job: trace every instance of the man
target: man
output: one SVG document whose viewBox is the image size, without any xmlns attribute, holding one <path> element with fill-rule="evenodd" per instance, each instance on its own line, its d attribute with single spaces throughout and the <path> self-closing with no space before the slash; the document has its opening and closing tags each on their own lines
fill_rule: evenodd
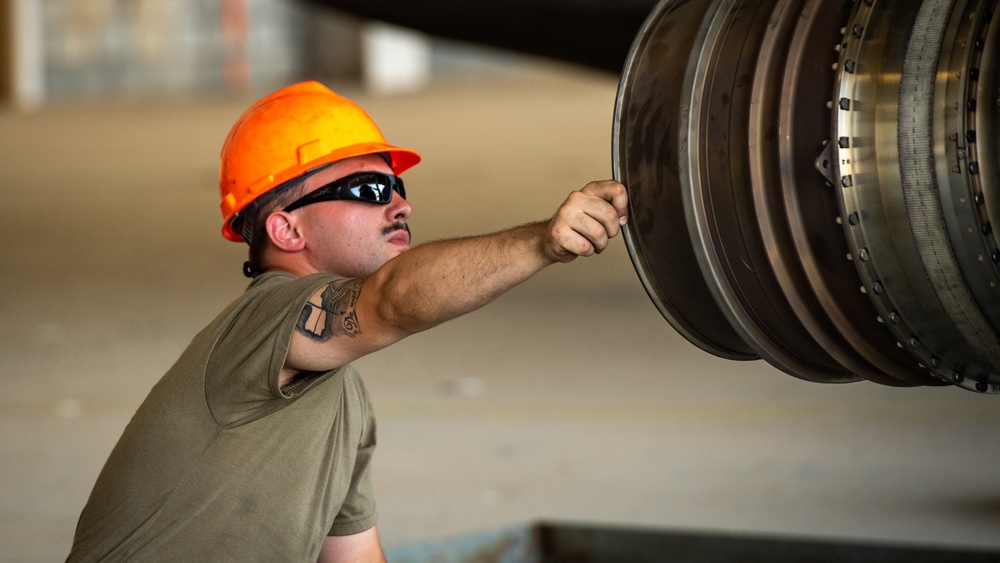
<svg viewBox="0 0 1000 563">
<path fill-rule="evenodd" d="M 623 185 L 610 181 L 594 182 L 571 194 L 551 219 L 490 235 L 434 242 L 411 248 L 407 222 L 412 210 L 398 175 L 421 160 L 416 152 L 387 144 L 373 121 L 360 107 L 313 81 L 285 87 L 255 104 L 236 122 L 223 147 L 220 180 L 225 238 L 251 245 L 245 272 L 254 279 L 246 291 L 196 337 L 139 408 L 110 457 L 80 518 L 70 561 L 384 561 L 378 538 L 370 469 L 375 440 L 374 415 L 365 387 L 349 363 L 412 334 L 476 309 L 550 265 L 601 252 L 626 222 L 626 194 Z"/>
</svg>

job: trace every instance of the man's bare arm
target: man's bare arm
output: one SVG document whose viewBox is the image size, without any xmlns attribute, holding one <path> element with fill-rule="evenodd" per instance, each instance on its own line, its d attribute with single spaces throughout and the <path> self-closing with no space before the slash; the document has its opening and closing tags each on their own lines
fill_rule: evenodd
<svg viewBox="0 0 1000 563">
<path fill-rule="evenodd" d="M 626 218 L 626 196 L 624 187 L 616 181 L 589 183 L 583 190 L 573 192 L 549 221 L 530 224 L 488 235 L 439 241 L 417 246 L 389 261 L 369 277 L 335 282 L 316 292 L 303 311 L 293 336 L 283 376 L 288 372 L 290 377 L 299 370 L 320 370 L 338 367 L 408 336 L 479 308 L 551 264 L 600 253 L 619 232 Z"/>
<path fill-rule="evenodd" d="M 370 529 L 360 533 L 346 536 L 330 536 L 326 537 L 317 563 L 386 563 L 377 532 L 377 526 Z"/>
</svg>

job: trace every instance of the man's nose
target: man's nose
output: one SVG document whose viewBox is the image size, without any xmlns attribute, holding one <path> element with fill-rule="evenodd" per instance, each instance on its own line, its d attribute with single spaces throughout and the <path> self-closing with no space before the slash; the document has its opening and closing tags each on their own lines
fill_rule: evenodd
<svg viewBox="0 0 1000 563">
<path fill-rule="evenodd" d="M 412 207 L 408 201 L 402 196 L 398 192 L 394 192 L 392 199 L 387 207 L 387 213 L 392 220 L 405 220 L 412 214 Z"/>
</svg>

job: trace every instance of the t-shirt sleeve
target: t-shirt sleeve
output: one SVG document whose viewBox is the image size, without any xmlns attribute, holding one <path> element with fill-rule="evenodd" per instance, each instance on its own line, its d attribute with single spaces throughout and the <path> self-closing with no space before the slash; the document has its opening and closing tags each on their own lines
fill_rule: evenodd
<svg viewBox="0 0 1000 563">
<path fill-rule="evenodd" d="M 377 522 L 377 515 L 372 478 L 372 464 L 376 443 L 376 431 L 374 411 L 371 400 L 361 379 L 353 371 L 348 374 L 348 384 L 345 392 L 356 394 L 356 398 L 361 407 L 364 423 L 354 465 L 350 488 L 328 534 L 332 536 L 343 536 L 362 532 L 375 526 Z"/>
<path fill-rule="evenodd" d="M 223 426 L 239 425 L 257 419 L 279 408 L 331 372 L 314 374 L 315 381 L 309 382 L 307 378 L 292 389 L 282 390 L 279 385 L 279 374 L 285 360 L 294 327 L 309 297 L 322 286 L 338 279 L 334 276 L 320 274 L 296 278 L 281 278 L 269 280 L 259 287 L 251 287 L 243 303 L 222 327 L 207 365 L 205 386 L 208 405 L 217 422 Z"/>
</svg>

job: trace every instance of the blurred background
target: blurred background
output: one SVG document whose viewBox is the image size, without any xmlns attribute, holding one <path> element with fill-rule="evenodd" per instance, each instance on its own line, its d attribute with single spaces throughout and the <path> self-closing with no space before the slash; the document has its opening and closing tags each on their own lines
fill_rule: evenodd
<svg viewBox="0 0 1000 563">
<path fill-rule="evenodd" d="M 581 66 L 459 43 L 293 0 L 6 0 L 0 13 L 0 366 L 0 561 L 56 561 L 66 557 L 80 510 L 104 461 L 138 404 L 195 333 L 247 285 L 240 271 L 246 248 L 222 239 L 216 182 L 218 152 L 229 127 L 251 102 L 273 89 L 302 79 L 318 79 L 367 108 L 390 142 L 420 150 L 425 161 L 406 174 L 415 242 L 486 232 L 550 216 L 570 190 L 611 175 L 611 130 L 618 75 Z M 865 383 L 829 387 L 795 380 L 762 362 L 736 363 L 709 356 L 677 336 L 648 301 L 620 239 L 602 256 L 550 268 L 485 308 L 359 361 L 380 416 L 376 477 L 382 540 L 389 549 L 438 538 L 542 521 L 573 522 L 630 528 L 696 530 L 925 545 L 1000 547 L 999 399 L 950 388 L 893 389 Z"/>
</svg>

